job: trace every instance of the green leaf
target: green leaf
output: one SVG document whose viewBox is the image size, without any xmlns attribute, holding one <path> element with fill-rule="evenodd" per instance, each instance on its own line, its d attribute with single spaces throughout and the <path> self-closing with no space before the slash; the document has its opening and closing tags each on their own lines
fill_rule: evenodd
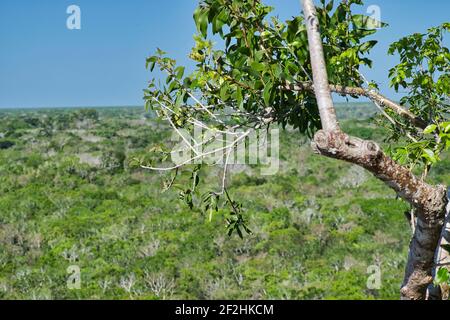
<svg viewBox="0 0 450 320">
<path fill-rule="evenodd" d="M 435 277 L 434 283 L 437 285 L 444 284 L 448 282 L 450 278 L 449 271 L 445 268 L 440 268 Z"/>
<path fill-rule="evenodd" d="M 273 84 L 270 82 L 266 84 L 263 93 L 263 99 L 266 106 L 270 106 L 270 100 L 273 87 Z"/>
<path fill-rule="evenodd" d="M 353 15 L 352 17 L 352 21 L 355 26 L 356 27 L 360 29 L 373 29 L 387 26 L 387 24 L 377 20 L 369 16 L 362 15 L 358 14 L 359 15 Z"/>
<path fill-rule="evenodd" d="M 423 157 L 432 163 L 436 163 L 437 161 L 436 155 L 435 154 L 432 150 L 428 149 L 424 149 L 423 152 Z"/>
<path fill-rule="evenodd" d="M 260 72 L 266 69 L 266 66 L 262 63 L 254 62 L 251 64 L 251 68 L 255 71 Z"/>
<path fill-rule="evenodd" d="M 220 93 L 220 97 L 223 102 L 226 102 L 228 100 L 230 96 L 229 92 L 229 88 L 227 84 L 225 83 L 224 83 L 221 88 Z"/>
<path fill-rule="evenodd" d="M 181 66 L 177 68 L 176 67 L 175 73 L 176 71 L 176 78 L 179 80 L 181 80 L 183 77 L 185 71 L 185 67 Z"/>
<path fill-rule="evenodd" d="M 379 41 L 374 40 L 363 43 L 359 46 L 359 50 L 364 53 L 372 49 L 378 42 Z"/>
<path fill-rule="evenodd" d="M 243 235 L 241 230 L 239 226 L 236 226 L 236 230 L 238 234 L 238 236 L 242 239 L 243 239 Z"/>
<path fill-rule="evenodd" d="M 180 107 L 183 103 L 185 94 L 184 92 L 182 93 L 178 92 L 177 98 L 175 102 L 175 105 L 176 107 Z"/>
<path fill-rule="evenodd" d="M 150 66 L 150 71 L 153 71 L 156 64 L 158 58 L 156 56 L 153 56 L 149 57 L 146 61 L 146 68 L 149 68 L 149 64 Z"/>
<path fill-rule="evenodd" d="M 236 101 L 238 108 L 241 108 L 242 106 L 243 100 L 243 96 L 241 87 L 238 86 L 236 90 Z"/>
<path fill-rule="evenodd" d="M 174 81 L 172 81 L 169 86 L 167 91 L 170 93 L 171 93 L 179 88 L 178 83 Z"/>
<path fill-rule="evenodd" d="M 198 31 L 202 34 L 203 38 L 207 38 L 208 15 L 208 11 L 203 8 L 199 7 L 194 13 L 194 18 L 197 28 Z"/>
<path fill-rule="evenodd" d="M 213 34 L 220 33 L 218 34 L 222 34 L 222 29 L 226 22 L 227 18 L 227 12 L 222 10 L 220 14 L 215 16 L 212 21 L 213 30 Z"/>
<path fill-rule="evenodd" d="M 168 54 L 159 48 L 157 48 L 157 55 L 160 56 L 165 56 L 163 55 Z"/>
<path fill-rule="evenodd" d="M 450 133 L 450 123 L 446 124 L 445 122 L 443 125 L 445 127 L 444 130 L 445 133 Z"/>
<path fill-rule="evenodd" d="M 345 5 L 341 3 L 337 8 L 331 19 L 331 24 L 336 25 L 339 23 L 343 22 L 345 20 L 347 12 L 346 11 Z"/>
<path fill-rule="evenodd" d="M 433 132 L 437 129 L 437 125 L 433 124 L 425 128 L 423 132 L 425 133 L 423 134 L 430 134 L 435 133 Z"/>
<path fill-rule="evenodd" d="M 333 8 L 334 4 L 334 0 L 331 0 L 328 4 L 325 9 L 326 9 L 327 12 L 330 12 Z"/>
</svg>

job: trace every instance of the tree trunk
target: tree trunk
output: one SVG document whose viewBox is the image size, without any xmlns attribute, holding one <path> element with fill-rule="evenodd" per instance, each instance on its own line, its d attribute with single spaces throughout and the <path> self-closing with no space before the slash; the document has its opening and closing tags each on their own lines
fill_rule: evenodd
<svg viewBox="0 0 450 320">
<path fill-rule="evenodd" d="M 450 270 L 450 253 L 446 250 L 441 247 L 441 245 L 450 245 L 450 202 L 447 206 L 446 213 L 445 223 L 441 233 L 439 244 L 437 249 L 434 261 L 435 263 L 433 273 L 433 277 L 437 272 L 441 267 L 446 268 Z M 448 300 L 450 294 L 448 286 L 443 286 L 441 287 L 431 284 L 428 289 L 428 299 L 433 300 L 438 300 L 443 299 Z M 450 187 L 448 190 L 448 196 L 450 193 Z"/>
<path fill-rule="evenodd" d="M 435 252 L 438 245 L 444 220 L 445 210 L 447 204 L 446 189 L 442 186 L 431 186 L 413 175 L 409 169 L 401 166 L 384 154 L 377 143 L 349 136 L 340 130 L 331 96 L 318 21 L 314 4 L 312 0 L 302 0 L 307 30 L 313 75 L 314 89 L 319 109 L 323 129 L 316 133 L 313 143 L 314 150 L 321 155 L 353 163 L 365 168 L 396 191 L 399 196 L 410 203 L 417 211 L 417 224 L 410 245 L 408 260 L 401 292 L 402 299 L 425 299 L 427 290 L 432 280 Z"/>
</svg>

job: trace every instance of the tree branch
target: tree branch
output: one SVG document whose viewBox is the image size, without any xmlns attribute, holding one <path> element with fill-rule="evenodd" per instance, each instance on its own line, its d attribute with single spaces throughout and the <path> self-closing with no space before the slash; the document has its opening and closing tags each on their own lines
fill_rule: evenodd
<svg viewBox="0 0 450 320">
<path fill-rule="evenodd" d="M 333 92 L 345 95 L 356 96 L 361 96 L 366 97 L 375 102 L 381 105 L 382 107 L 390 109 L 399 115 L 403 117 L 409 121 L 415 126 L 421 129 L 425 129 L 427 125 L 426 121 L 418 117 L 408 110 L 402 106 L 389 99 L 377 92 L 363 88 L 357 87 L 349 87 L 338 85 L 330 85 L 329 87 L 331 92 Z M 282 88 L 286 90 L 299 91 L 308 91 L 314 93 L 315 91 L 314 85 L 310 82 L 302 82 L 294 84 L 287 84 Z"/>
<path fill-rule="evenodd" d="M 303 0 L 303 7 L 307 29 L 311 64 L 313 75 L 314 91 L 318 105 L 321 120 L 323 129 L 329 131 L 339 131 L 340 129 L 337 119 L 335 110 L 330 91 L 322 41 L 320 33 L 320 28 L 316 10 L 314 3 L 310 0 Z"/>
<path fill-rule="evenodd" d="M 414 235 L 411 241 L 407 265 L 401 291 L 401 299 L 425 299 L 428 285 L 432 282 L 432 271 L 434 264 L 434 255 L 439 241 L 444 219 L 447 200 L 445 187 L 441 186 L 433 187 L 415 176 L 409 169 L 401 166 L 383 153 L 378 145 L 374 142 L 352 137 L 340 131 L 331 97 L 331 89 L 328 83 L 327 73 L 323 53 L 323 48 L 313 0 L 302 0 L 303 4 L 314 80 L 309 90 L 313 90 L 316 96 L 321 118 L 323 130 L 317 132 L 313 141 L 313 147 L 316 152 L 322 155 L 356 164 L 370 171 L 379 179 L 395 190 L 397 194 L 410 203 L 417 211 L 417 224 Z M 361 94 L 377 100 L 381 105 L 390 107 L 411 119 L 411 114 L 385 98 L 373 92 L 358 88 L 350 92 L 347 88 L 334 86 L 334 89 L 354 95 Z"/>
<path fill-rule="evenodd" d="M 428 285 L 432 282 L 432 273 L 435 251 L 439 241 L 445 213 L 443 209 L 447 202 L 445 186 L 431 186 L 415 176 L 409 169 L 401 166 L 383 153 L 378 145 L 374 142 L 352 137 L 342 132 L 333 132 L 321 130 L 315 135 L 313 147 L 316 152 L 322 155 L 356 164 L 366 169 L 397 192 L 399 196 L 413 205 L 416 210 L 417 218 L 417 223 L 413 237 L 411 241 L 409 255 L 404 280 L 401 291 L 403 299 L 425 299 Z"/>
</svg>

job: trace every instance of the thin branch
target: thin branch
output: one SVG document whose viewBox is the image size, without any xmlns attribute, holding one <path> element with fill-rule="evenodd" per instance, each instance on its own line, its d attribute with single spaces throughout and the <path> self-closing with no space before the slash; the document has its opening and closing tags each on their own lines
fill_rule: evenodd
<svg viewBox="0 0 450 320">
<path fill-rule="evenodd" d="M 390 121 L 393 125 L 398 127 L 398 125 L 399 123 L 386 113 L 386 111 L 382 108 L 378 102 L 379 101 L 371 100 L 383 115 L 386 118 Z M 360 76 L 367 86 L 369 86 L 369 82 L 365 76 L 358 70 L 355 70 Z M 406 135 L 408 138 L 414 142 L 417 142 L 417 138 L 416 140 L 411 134 L 407 132 Z M 377 92 L 373 89 L 364 89 L 375 93 Z"/>
<path fill-rule="evenodd" d="M 426 121 L 418 117 L 408 110 L 402 106 L 396 103 L 377 92 L 368 89 L 357 87 L 349 87 L 338 85 L 330 85 L 330 90 L 333 92 L 346 95 L 357 96 L 363 96 L 368 98 L 374 102 L 376 102 L 385 108 L 387 108 L 392 110 L 401 116 L 409 120 L 413 124 L 417 127 L 421 129 L 426 129 L 427 125 Z M 300 82 L 293 84 L 285 84 L 282 88 L 286 90 L 299 91 L 308 91 L 313 93 L 315 92 L 314 85 L 310 82 Z"/>
<path fill-rule="evenodd" d="M 443 266 L 450 266 L 450 262 L 448 263 L 442 263 L 436 264 L 434 265 L 438 267 Z"/>
<path fill-rule="evenodd" d="M 222 180 L 222 184 L 221 191 L 220 193 L 216 193 L 216 195 L 222 195 L 224 192 L 226 188 L 226 179 L 228 168 L 229 158 L 234 147 L 233 145 L 233 148 L 230 148 L 228 151 L 225 162 L 224 167 Z"/>
<path fill-rule="evenodd" d="M 186 91 L 191 98 L 198 104 L 199 104 L 202 109 L 206 111 L 209 115 L 216 119 L 219 123 L 224 124 L 220 119 L 219 119 L 206 107 L 192 94 L 188 91 Z"/>
<path fill-rule="evenodd" d="M 243 139 L 250 134 L 250 130 L 246 132 L 243 135 L 238 138 L 230 145 L 223 147 L 204 153 L 202 153 L 189 159 L 185 161 L 180 164 L 170 167 L 162 168 L 154 167 L 150 166 L 140 165 L 141 168 L 150 170 L 155 171 L 169 171 L 174 170 L 178 168 L 180 168 L 196 160 L 204 157 L 227 149 L 233 147 L 237 144 Z"/>
<path fill-rule="evenodd" d="M 174 170 L 176 171 L 175 172 L 173 178 L 172 178 L 167 186 L 165 186 L 163 192 L 164 192 L 170 189 L 173 185 L 178 175 L 179 168 L 178 168 Z"/>
</svg>

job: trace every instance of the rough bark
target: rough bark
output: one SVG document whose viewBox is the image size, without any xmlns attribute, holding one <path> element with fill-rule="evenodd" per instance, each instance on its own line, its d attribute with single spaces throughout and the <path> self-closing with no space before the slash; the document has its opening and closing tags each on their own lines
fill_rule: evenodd
<svg viewBox="0 0 450 320">
<path fill-rule="evenodd" d="M 423 300 L 427 298 L 427 289 L 433 281 L 434 253 L 438 245 L 443 223 L 439 220 L 434 223 L 429 222 L 422 217 L 418 217 L 414 235 L 411 241 L 405 275 L 401 290 L 401 297 L 405 300 Z"/>
<path fill-rule="evenodd" d="M 313 143 L 314 150 L 321 155 L 345 161 L 362 166 L 397 192 L 397 194 L 416 208 L 417 222 L 414 234 L 410 244 L 410 248 L 404 281 L 401 290 L 402 299 L 425 299 L 427 288 L 432 281 L 432 273 L 436 248 L 439 242 L 445 213 L 444 209 L 447 203 L 445 186 L 431 186 L 413 175 L 410 170 L 398 164 L 382 152 L 380 147 L 374 142 L 352 137 L 342 132 L 332 132 L 322 130 L 316 133 Z"/>
<path fill-rule="evenodd" d="M 434 262 L 435 262 L 433 273 L 433 277 L 440 268 L 442 267 L 446 268 L 450 270 L 450 253 L 446 250 L 442 248 L 442 245 L 450 245 L 450 203 L 448 203 L 446 211 L 446 216 L 444 226 L 442 229 L 438 247 L 436 251 Z M 439 300 L 441 299 L 448 300 L 450 294 L 449 287 L 445 285 L 441 287 L 431 284 L 428 288 L 428 299 L 433 300 Z M 450 194 L 450 187 L 447 193 Z"/>
<path fill-rule="evenodd" d="M 410 203 L 418 210 L 416 213 L 418 218 L 423 217 L 424 220 L 433 223 L 443 220 L 444 213 L 442 209 L 446 204 L 446 192 L 445 187 L 441 186 L 435 187 L 428 184 L 418 178 L 408 169 L 398 164 L 389 157 L 384 154 L 378 144 L 374 142 L 352 137 L 342 132 L 333 132 L 322 130 L 317 132 L 314 138 L 314 148 L 317 153 L 333 158 L 345 161 L 362 166 L 388 185 L 396 191 L 398 195 Z"/>
<path fill-rule="evenodd" d="M 441 186 L 434 187 L 415 177 L 409 169 L 401 166 L 383 153 L 378 145 L 374 142 L 352 137 L 342 132 L 337 121 L 328 81 L 322 43 L 314 4 L 312 0 L 302 0 L 307 28 L 313 75 L 313 88 L 318 104 L 323 129 L 316 133 L 313 143 L 313 147 L 316 152 L 322 155 L 359 165 L 373 173 L 375 177 L 383 181 L 396 191 L 398 195 L 410 203 L 416 209 L 417 223 L 410 245 L 408 260 L 401 292 L 402 299 L 425 299 L 427 290 L 432 280 L 432 274 L 435 253 L 440 237 L 444 219 L 447 200 L 445 187 Z"/>
</svg>

